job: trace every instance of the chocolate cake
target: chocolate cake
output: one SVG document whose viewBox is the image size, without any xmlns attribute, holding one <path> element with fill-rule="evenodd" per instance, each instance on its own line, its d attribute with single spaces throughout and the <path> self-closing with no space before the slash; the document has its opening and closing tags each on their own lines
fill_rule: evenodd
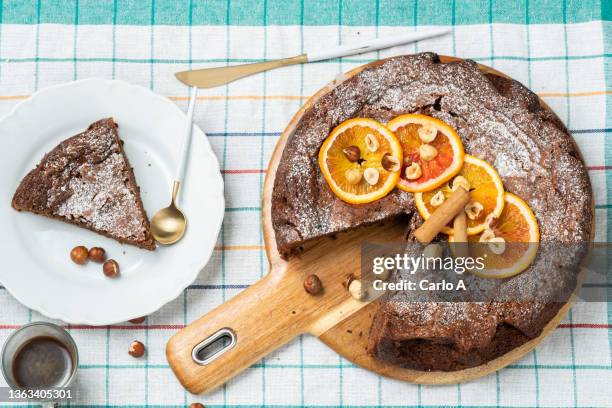
<svg viewBox="0 0 612 408">
<path fill-rule="evenodd" d="M 533 264 L 519 276 L 500 285 L 497 297 L 488 302 L 446 302 L 411 299 L 409 293 L 401 292 L 381 302 L 370 333 L 369 353 L 389 363 L 421 370 L 457 370 L 485 363 L 536 337 L 564 303 L 575 285 L 580 263 L 586 253 L 585 243 L 590 239 L 593 216 L 592 194 L 586 168 L 568 131 L 553 113 L 541 107 L 538 97 L 518 82 L 482 72 L 472 60 L 442 63 L 435 53 L 390 58 L 372 66 L 345 80 L 319 99 L 302 115 L 288 139 L 276 174 L 272 199 L 272 221 L 279 253 L 286 258 L 312 240 L 405 215 L 412 217 L 409 230 L 413 231 L 422 221 L 415 208 L 411 194 L 396 190 L 381 200 L 358 206 L 343 202 L 332 193 L 320 172 L 317 161 L 319 147 L 335 126 L 351 117 L 368 117 L 384 123 L 403 113 L 422 113 L 442 120 L 456 129 L 468 153 L 486 160 L 497 169 L 507 190 L 520 196 L 530 205 L 538 220 L 542 245 L 549 241 L 568 245 L 563 256 L 539 254 Z M 533 283 L 543 276 L 556 279 L 556 287 L 551 287 L 547 297 L 539 296 Z M 518 291 L 525 296 L 512 297 Z"/>
<path fill-rule="evenodd" d="M 12 205 L 17 211 L 26 211 L 67 222 L 96 232 L 121 242 L 152 250 L 156 248 L 154 239 L 151 234 L 149 222 L 140 197 L 140 192 L 117 131 L 118 126 L 111 117 L 93 123 L 83 132 L 65 140 L 44 156 L 40 163 L 23 178 L 14 195 Z"/>
</svg>

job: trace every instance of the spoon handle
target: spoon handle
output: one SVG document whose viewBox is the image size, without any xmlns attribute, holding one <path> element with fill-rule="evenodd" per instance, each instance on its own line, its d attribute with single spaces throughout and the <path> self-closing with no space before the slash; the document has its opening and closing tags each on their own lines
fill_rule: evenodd
<svg viewBox="0 0 612 408">
<path fill-rule="evenodd" d="M 187 160 L 190 147 L 193 125 L 193 114 L 197 91 L 197 87 L 191 87 L 190 92 L 190 96 L 185 127 L 182 147 L 175 178 L 175 185 L 182 183 L 185 173 Z"/>
</svg>

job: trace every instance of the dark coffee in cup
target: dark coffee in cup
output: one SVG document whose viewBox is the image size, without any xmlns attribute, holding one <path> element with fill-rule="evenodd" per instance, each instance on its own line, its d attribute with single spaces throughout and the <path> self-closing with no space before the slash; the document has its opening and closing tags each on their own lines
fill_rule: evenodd
<svg viewBox="0 0 612 408">
<path fill-rule="evenodd" d="M 20 388 L 45 388 L 60 387 L 67 383 L 73 371 L 73 363 L 71 355 L 66 346 L 56 339 L 52 337 L 41 336 L 33 338 L 22 345 L 15 355 L 12 366 L 13 377 Z"/>
</svg>

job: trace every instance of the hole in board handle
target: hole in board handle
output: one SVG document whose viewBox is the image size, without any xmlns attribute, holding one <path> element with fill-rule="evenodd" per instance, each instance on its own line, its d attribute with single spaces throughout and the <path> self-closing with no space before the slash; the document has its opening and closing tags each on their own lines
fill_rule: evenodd
<svg viewBox="0 0 612 408">
<path fill-rule="evenodd" d="M 236 343 L 236 336 L 232 330 L 228 328 L 225 328 L 218 331 L 204 340 L 193 348 L 192 353 L 192 358 L 198 365 L 206 365 L 219 357 L 233 347 Z"/>
</svg>

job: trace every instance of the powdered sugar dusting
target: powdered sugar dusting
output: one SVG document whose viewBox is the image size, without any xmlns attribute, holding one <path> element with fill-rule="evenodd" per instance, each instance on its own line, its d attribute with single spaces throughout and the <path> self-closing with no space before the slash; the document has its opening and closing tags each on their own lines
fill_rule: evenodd
<svg viewBox="0 0 612 408">
<path fill-rule="evenodd" d="M 112 231 L 113 235 L 123 238 L 144 238 L 144 232 L 142 228 L 142 219 L 138 217 L 139 209 L 133 192 L 126 186 L 125 177 L 122 170 L 124 162 L 121 154 L 117 152 L 110 155 L 104 162 L 92 165 L 84 162 L 76 171 L 81 176 L 77 178 L 71 178 L 68 187 L 72 192 L 69 198 L 60 205 L 57 211 L 58 215 L 71 219 L 78 219 L 90 225 L 100 231 Z"/>
</svg>

